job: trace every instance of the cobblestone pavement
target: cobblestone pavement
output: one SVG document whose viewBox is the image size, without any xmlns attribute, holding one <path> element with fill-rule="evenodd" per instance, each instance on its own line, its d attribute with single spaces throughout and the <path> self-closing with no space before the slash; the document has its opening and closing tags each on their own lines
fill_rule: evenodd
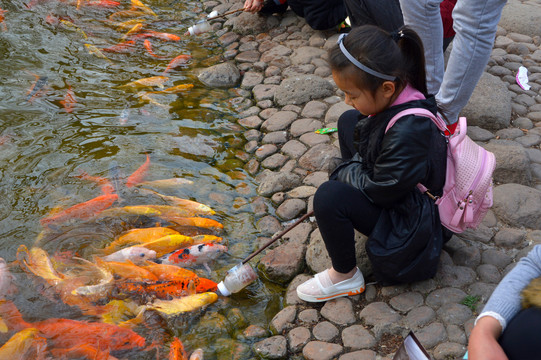
<svg viewBox="0 0 541 360">
<path fill-rule="evenodd" d="M 319 304 L 304 303 L 296 297 L 295 288 L 312 274 L 330 265 L 315 224 L 306 222 L 290 233 L 282 244 L 268 251 L 259 261 L 259 268 L 267 273 L 269 279 L 289 284 L 282 309 L 268 325 L 274 336 L 257 338 L 253 350 L 258 356 L 273 359 L 390 359 L 405 335 L 412 329 L 434 359 L 457 359 L 463 356 L 474 320 L 498 282 L 533 245 L 541 242 L 541 163 L 541 1 L 510 0 L 504 9 L 491 58 L 470 102 L 463 113 L 468 119 L 468 135 L 496 154 L 498 164 L 495 172 L 494 206 L 478 229 L 455 236 L 444 248 L 438 273 L 433 279 L 408 285 L 385 287 L 369 284 L 363 294 Z M 333 82 L 325 53 L 336 41 L 338 35 L 332 31 L 314 31 L 300 18 L 289 11 L 284 14 L 266 17 L 245 13 L 236 14 L 214 23 L 213 27 L 224 49 L 224 55 L 241 73 L 240 85 L 230 90 L 239 96 L 233 100 L 240 112 L 238 123 L 245 128 L 245 149 L 237 156 L 246 163 L 245 169 L 259 181 L 258 195 L 251 204 L 258 218 L 258 229 L 268 237 L 284 228 L 284 223 L 297 218 L 311 209 L 311 201 L 317 186 L 326 180 L 329 160 L 339 154 L 336 134 L 324 135 L 314 134 L 315 129 L 335 126 L 339 115 L 349 107 L 343 103 L 343 95 Z M 222 0 L 203 2 L 204 11 L 217 10 L 221 13 L 242 7 L 243 2 Z M 527 92 L 517 85 L 515 76 L 520 66 L 528 68 L 531 89 Z M 359 264 L 369 281 L 371 272 L 359 246 Z"/>
</svg>

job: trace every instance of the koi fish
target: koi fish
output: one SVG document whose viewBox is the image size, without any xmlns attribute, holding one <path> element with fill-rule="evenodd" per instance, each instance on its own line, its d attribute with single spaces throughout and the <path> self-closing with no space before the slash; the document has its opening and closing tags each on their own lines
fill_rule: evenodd
<svg viewBox="0 0 541 360">
<path fill-rule="evenodd" d="M 169 106 L 161 103 L 150 97 L 148 92 L 142 92 L 137 94 L 140 98 L 140 102 L 147 101 L 150 103 L 160 107 L 167 108 L 169 108 Z"/>
<path fill-rule="evenodd" d="M 174 213 L 180 216 L 183 216 L 179 212 L 174 209 L 180 208 L 183 209 L 187 212 L 193 214 L 186 216 L 203 215 L 214 215 L 215 211 L 208 206 L 197 202 L 172 196 L 164 195 L 150 189 L 140 188 L 140 191 L 144 193 L 147 192 L 156 196 L 164 200 L 173 206 L 170 207 L 157 205 L 152 205 L 151 207 L 162 211 L 162 214 L 169 213 L 168 208 Z"/>
<path fill-rule="evenodd" d="M 167 316 L 172 316 L 187 312 L 193 311 L 215 302 L 218 298 L 217 294 L 213 292 L 207 292 L 199 294 L 195 294 L 171 300 L 156 300 L 151 304 L 146 306 L 146 308 L 155 310 Z"/>
<path fill-rule="evenodd" d="M 207 229 L 215 233 L 220 233 L 223 229 L 223 225 L 216 220 L 200 217 L 178 217 L 168 216 L 163 219 L 178 225 L 176 226 L 187 227 L 185 226 Z"/>
<path fill-rule="evenodd" d="M 179 235 L 167 235 L 152 241 L 141 244 L 136 247 L 144 247 L 150 250 L 154 250 L 156 252 L 156 256 L 160 257 L 164 255 L 177 249 L 192 245 L 194 240 L 190 237 L 178 234 Z M 129 247 L 122 250 L 129 251 L 125 249 L 131 249 L 134 247 Z"/>
<path fill-rule="evenodd" d="M 139 205 L 137 206 L 127 206 L 120 208 L 117 207 L 105 210 L 99 214 L 99 217 L 119 217 L 125 215 L 139 215 L 154 216 L 158 216 L 161 214 L 158 210 L 145 206 Z"/>
<path fill-rule="evenodd" d="M 41 219 L 40 221 L 43 226 L 55 223 L 61 223 L 73 219 L 88 219 L 98 214 L 112 205 L 118 198 L 118 194 L 105 194 L 68 208 L 52 216 Z"/>
<path fill-rule="evenodd" d="M 160 264 L 181 265 L 193 265 L 202 264 L 210 273 L 210 269 L 208 266 L 208 262 L 217 258 L 222 253 L 227 252 L 227 247 L 223 245 L 212 243 L 194 245 L 187 248 L 180 249 L 170 254 L 165 255 L 156 259 L 155 262 Z"/>
<path fill-rule="evenodd" d="M 203 349 L 199 348 L 195 350 L 194 350 L 191 355 L 190 354 L 189 360 L 203 360 L 203 356 L 204 354 Z"/>
<path fill-rule="evenodd" d="M 172 235 L 181 234 L 173 229 L 168 228 L 164 227 L 150 227 L 152 228 L 133 229 L 126 232 L 121 235 L 115 240 L 102 250 L 104 253 L 109 254 L 115 251 L 121 247 L 125 245 L 141 244 L 147 242 L 155 240 L 167 235 Z"/>
<path fill-rule="evenodd" d="M 169 353 L 168 360 L 188 360 L 188 356 L 184 348 L 184 346 L 178 337 L 174 337 L 174 340 L 172 341 L 170 345 L 170 349 Z"/>
<path fill-rule="evenodd" d="M 152 56 L 156 58 L 161 59 L 165 58 L 165 57 L 157 55 L 153 52 L 152 47 L 150 40 L 146 39 L 144 41 L 144 46 L 148 53 Z"/>
<path fill-rule="evenodd" d="M 181 84 L 159 91 L 152 91 L 144 93 L 146 94 L 171 94 L 178 93 L 180 92 L 189 90 L 193 88 L 195 86 L 192 84 Z"/>
<path fill-rule="evenodd" d="M 24 265 L 23 270 L 27 270 L 37 276 L 42 278 L 51 285 L 56 285 L 64 281 L 65 276 L 57 271 L 54 267 L 46 251 L 38 247 L 34 247 L 29 251 L 27 247 L 23 244 L 18 247 L 16 256 L 21 266 Z"/>
<path fill-rule="evenodd" d="M 92 54 L 98 57 L 106 60 L 111 61 L 111 60 L 104 55 L 96 46 L 86 43 L 84 44 L 90 54 Z"/>
<path fill-rule="evenodd" d="M 163 179 L 150 181 L 146 181 L 139 184 L 137 185 L 140 186 L 146 186 L 160 188 L 167 188 L 180 186 L 187 185 L 192 185 L 193 181 L 187 179 L 181 178 L 172 178 L 168 179 Z"/>
<path fill-rule="evenodd" d="M 117 30 L 121 30 L 126 28 L 131 27 L 137 24 L 141 23 L 145 23 L 147 21 L 144 19 L 132 19 L 130 20 L 116 24 L 117 28 Z"/>
<path fill-rule="evenodd" d="M 2 25 L 3 32 L 4 31 L 8 31 L 7 26 L 4 20 L 5 20 L 4 14 L 10 11 L 4 10 L 0 8 L 0 22 Z"/>
<path fill-rule="evenodd" d="M 146 161 L 133 173 L 128 177 L 126 181 L 126 186 L 129 187 L 127 188 L 132 187 L 141 182 L 142 182 L 150 166 L 150 158 L 148 154 L 146 156 Z"/>
<path fill-rule="evenodd" d="M 149 87 L 158 86 L 156 87 L 163 88 L 163 84 L 164 83 L 170 79 L 168 77 L 160 76 L 152 76 L 154 77 L 145 78 L 134 81 L 120 86 L 117 88 L 128 88 L 133 87 L 131 88 Z"/>
<path fill-rule="evenodd" d="M 86 33 L 81 29 L 73 23 L 70 21 L 62 19 L 60 19 L 60 22 L 64 25 L 70 30 L 80 33 L 83 37 L 84 39 L 88 39 L 88 37 Z"/>
<path fill-rule="evenodd" d="M 126 261 L 131 261 L 137 264 L 142 263 L 147 260 L 154 259 L 156 258 L 156 251 L 139 246 L 135 246 L 123 249 L 101 258 L 102 260 L 110 262 L 113 261 L 119 262 Z"/>
<path fill-rule="evenodd" d="M 195 276 L 196 277 L 191 277 L 181 278 L 174 280 L 144 281 L 119 281 L 114 284 L 118 294 L 128 296 L 133 296 L 154 297 L 158 299 L 167 299 L 189 295 L 197 293 L 203 293 L 211 291 L 216 291 L 218 285 L 212 280 Z"/>
<path fill-rule="evenodd" d="M 129 10 L 125 10 L 123 11 L 115 12 L 108 17 L 109 20 L 112 20 L 119 17 L 134 17 L 143 16 L 146 14 L 145 13 L 141 11 Z"/>
<path fill-rule="evenodd" d="M 34 328 L 38 329 L 41 336 L 48 340 L 53 348 L 62 348 L 67 349 L 84 344 L 103 351 L 115 351 L 128 350 L 136 348 L 143 348 L 145 345 L 145 339 L 132 330 L 115 325 L 98 322 L 81 321 L 68 319 L 53 318 L 42 321 L 31 323 L 26 322 L 19 311 L 11 301 L 0 301 L 0 315 L 5 318 L 9 328 L 19 331 L 28 328 Z"/>
<path fill-rule="evenodd" d="M 136 23 L 122 38 L 123 40 L 127 38 L 127 37 L 140 31 L 144 26 L 144 24 L 142 23 Z"/>
<path fill-rule="evenodd" d="M 63 100 L 60 101 L 64 108 L 67 113 L 71 113 L 73 111 L 73 107 L 76 102 L 75 95 L 71 87 L 71 85 L 69 85 L 65 96 Z"/>
<path fill-rule="evenodd" d="M 116 1 L 108 0 L 97 0 L 93 1 L 89 1 L 84 5 L 86 6 L 99 7 L 110 8 L 120 6 L 120 3 Z"/>
<path fill-rule="evenodd" d="M 28 102 L 32 102 L 33 99 L 44 89 L 47 84 L 48 80 L 48 76 L 41 76 L 33 75 L 35 76 L 37 80 L 36 81 L 31 87 L 28 91 L 26 99 Z"/>
<path fill-rule="evenodd" d="M 130 53 L 134 51 L 136 49 L 134 48 L 135 42 L 132 40 L 128 40 L 106 48 L 102 48 L 101 51 L 119 53 Z"/>
<path fill-rule="evenodd" d="M 7 295 L 14 293 L 16 289 L 14 283 L 15 279 L 9 270 L 7 264 L 3 258 L 0 258 L 0 299 L 4 298 Z"/>
<path fill-rule="evenodd" d="M 134 35 L 130 38 L 135 39 L 139 39 L 143 38 L 152 37 L 166 41 L 180 41 L 180 37 L 176 35 L 168 33 L 158 32 L 150 30 L 147 30 L 146 32 Z"/>
<path fill-rule="evenodd" d="M 192 55 L 182 54 L 176 57 L 170 61 L 163 73 L 163 75 L 167 74 L 169 71 L 179 66 L 185 65 L 189 61 L 192 59 Z"/>
<path fill-rule="evenodd" d="M 139 0 L 131 0 L 132 6 L 131 10 L 138 9 L 142 10 L 144 13 L 157 17 L 157 16 L 154 11 L 151 10 L 148 6 L 144 4 Z"/>
<path fill-rule="evenodd" d="M 80 175 L 76 175 L 75 177 L 86 180 L 94 182 L 99 185 L 101 186 L 101 190 L 104 195 L 111 194 L 115 192 L 116 190 L 108 179 L 104 177 L 92 176 L 87 173 L 83 171 L 82 171 Z"/>
<path fill-rule="evenodd" d="M 174 217 L 187 217 L 206 214 L 209 215 L 214 212 L 212 210 L 204 205 L 200 203 L 203 207 L 200 207 L 201 211 L 198 210 L 198 203 L 191 204 L 190 200 L 186 200 L 185 205 L 187 206 L 183 206 L 177 205 L 178 206 L 162 205 L 146 205 L 161 212 L 161 217 L 165 218 Z M 183 199 L 177 198 L 181 201 Z"/>
<path fill-rule="evenodd" d="M 151 261 L 147 261 L 145 266 L 142 267 L 157 276 L 158 280 L 179 280 L 185 278 L 193 278 L 198 277 L 195 273 L 189 270 L 174 265 L 158 264 Z"/>
<path fill-rule="evenodd" d="M 103 268 L 107 270 L 113 274 L 122 279 L 126 279 L 142 281 L 157 281 L 158 279 L 153 273 L 139 266 L 128 260 L 126 262 L 106 261 L 95 257 L 96 265 Z"/>
<path fill-rule="evenodd" d="M 85 344 L 81 344 L 68 349 L 54 348 L 50 350 L 51 356 L 52 354 L 55 358 L 64 359 L 81 358 L 97 360 L 118 360 L 120 359 L 110 355 L 110 350 L 101 350 L 89 345 Z"/>
<path fill-rule="evenodd" d="M 0 349 L 0 359 L 23 360 L 32 358 L 29 353 L 34 348 L 34 353 L 39 354 L 36 348 L 38 346 L 43 348 L 40 350 L 45 350 L 46 344 L 46 340 L 39 336 L 39 330 L 35 328 L 28 328 L 15 333 Z M 39 357 L 43 360 L 43 354 Z"/>
</svg>

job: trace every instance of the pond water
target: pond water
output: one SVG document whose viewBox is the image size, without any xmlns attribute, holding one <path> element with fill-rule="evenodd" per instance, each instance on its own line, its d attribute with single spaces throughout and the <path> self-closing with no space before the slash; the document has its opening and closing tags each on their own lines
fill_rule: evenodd
<svg viewBox="0 0 541 360">
<path fill-rule="evenodd" d="M 64 304 L 51 294 L 44 281 L 23 271 L 14 261 L 20 245 L 33 246 L 43 229 L 39 220 L 57 211 L 93 199 L 101 194 L 99 184 L 77 177 L 85 172 L 92 176 L 107 177 L 120 173 L 119 200 L 114 206 L 161 204 L 158 199 L 140 191 L 138 187 L 127 188 L 122 181 L 142 165 L 149 154 L 150 166 L 144 180 L 182 178 L 193 182 L 158 190 L 163 194 L 192 200 L 211 206 L 218 214 L 212 217 L 224 225 L 223 236 L 230 250 L 210 265 L 211 273 L 196 267 L 196 273 L 218 282 L 224 278 L 226 271 L 254 250 L 258 234 L 249 201 L 256 196 L 256 183 L 243 169 L 244 163 L 237 155 L 244 145 L 242 130 L 236 123 L 237 104 L 235 91 L 207 88 L 196 80 L 196 69 L 221 62 L 222 49 L 212 32 L 191 38 L 182 34 L 202 16 L 201 2 L 151 0 L 143 2 L 157 15 L 113 14 L 131 9 L 130 1 L 118 0 L 120 5 L 108 9 L 106 1 L 80 0 L 79 10 L 76 1 L 41 0 L 0 0 L 0 7 L 8 12 L 4 13 L 6 29 L 0 32 L 0 162 L 1 176 L 0 199 L 0 257 L 5 259 L 16 279 L 18 292 L 10 297 L 28 322 L 54 318 L 96 320 L 82 314 L 78 309 Z M 166 354 L 172 335 L 179 336 L 188 351 L 203 347 L 206 358 L 252 358 L 249 341 L 238 335 L 250 323 L 265 327 L 281 306 L 283 288 L 258 280 L 230 298 L 221 298 L 203 310 L 134 329 L 149 339 L 158 338 L 160 355 Z M 73 251 L 88 258 L 96 248 L 104 246 L 116 233 L 102 224 L 84 228 L 61 240 L 39 244 L 51 255 Z M 134 18 L 146 19 L 145 29 L 180 35 L 180 42 L 149 38 L 154 56 L 145 48 L 141 39 L 126 53 L 102 52 L 107 58 L 91 51 L 109 47 L 126 40 L 123 36 L 131 27 L 120 28 L 118 24 Z M 150 101 L 141 98 L 140 90 L 160 91 L 159 87 L 135 89 L 120 86 L 139 79 L 162 75 L 170 60 L 180 54 L 192 55 L 189 62 L 168 72 L 165 88 L 192 83 L 194 88 L 174 94 L 151 94 Z M 155 351 L 122 354 L 127 358 L 140 359 L 155 358 Z M 71 88 L 75 102 L 70 109 L 65 96 Z M 82 223 L 70 224 L 71 231 Z M 0 334 L 3 344 L 7 335 Z"/>
</svg>

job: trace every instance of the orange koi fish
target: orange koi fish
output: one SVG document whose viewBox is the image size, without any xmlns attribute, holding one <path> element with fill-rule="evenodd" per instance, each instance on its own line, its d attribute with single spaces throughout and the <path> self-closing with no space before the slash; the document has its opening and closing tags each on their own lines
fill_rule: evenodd
<svg viewBox="0 0 541 360">
<path fill-rule="evenodd" d="M 127 37 L 140 31 L 144 26 L 144 24 L 142 23 L 136 23 L 122 38 L 122 39 L 126 39 Z"/>
<path fill-rule="evenodd" d="M 150 158 L 148 154 L 146 156 L 146 161 L 133 173 L 128 177 L 126 181 L 126 185 L 128 188 L 131 187 L 135 186 L 137 184 L 142 182 L 144 178 L 145 177 L 150 165 Z"/>
<path fill-rule="evenodd" d="M 167 74 L 169 71 L 179 66 L 181 66 L 187 64 L 192 58 L 192 56 L 187 54 L 181 54 L 170 61 L 163 73 L 163 75 Z"/>
<path fill-rule="evenodd" d="M 142 96 L 144 95 L 151 94 L 171 94 L 178 93 L 180 92 L 189 90 L 193 88 L 195 86 L 192 84 L 181 84 L 159 91 L 151 91 L 143 93 Z"/>
<path fill-rule="evenodd" d="M 103 351 L 95 348 L 95 347 L 85 344 L 81 344 L 68 349 L 54 348 L 50 350 L 51 355 L 55 358 L 62 359 L 69 358 L 67 359 L 77 358 L 81 358 L 97 360 L 118 360 L 118 358 L 111 356 L 109 350 L 105 350 Z"/>
<path fill-rule="evenodd" d="M 38 359 L 44 359 L 44 353 L 46 346 L 46 340 L 39 336 L 39 330 L 35 328 L 28 328 L 15 333 L 0 349 L 0 358 L 3 359 L 15 360 Z M 32 356 L 37 354 L 37 357 Z"/>
<path fill-rule="evenodd" d="M 150 40 L 146 39 L 144 41 L 144 46 L 148 53 L 152 56 L 159 59 L 163 59 L 166 57 L 157 55 L 153 52 L 152 47 Z"/>
<path fill-rule="evenodd" d="M 180 37 L 176 35 L 168 33 L 158 32 L 150 30 L 147 30 L 146 32 L 139 34 L 134 35 L 133 34 L 132 39 L 139 39 L 143 38 L 152 37 L 166 41 L 180 41 Z"/>
<path fill-rule="evenodd" d="M 147 192 L 156 196 L 164 200 L 173 206 L 169 207 L 165 205 L 148 205 L 151 207 L 160 210 L 164 214 L 175 214 L 179 216 L 209 215 L 214 215 L 215 211 L 208 206 L 197 202 L 172 196 L 164 195 L 149 189 L 141 188 L 139 190 L 143 193 Z M 181 211 L 193 214 L 191 215 L 181 215 Z"/>
<path fill-rule="evenodd" d="M 80 175 L 76 175 L 75 177 L 86 180 L 94 182 L 99 185 L 101 186 L 101 190 L 104 195 L 111 194 L 115 192 L 115 188 L 114 187 L 108 179 L 104 177 L 92 176 L 87 173 L 83 171 Z"/>
<path fill-rule="evenodd" d="M 174 339 L 171 343 L 170 346 L 170 350 L 168 360 L 188 360 L 188 356 L 186 352 L 182 343 L 178 337 L 174 337 Z"/>
<path fill-rule="evenodd" d="M 157 16 L 148 6 L 144 4 L 139 0 L 131 0 L 132 6 L 131 10 L 138 9 L 142 10 L 145 13 L 153 16 Z"/>
<path fill-rule="evenodd" d="M 41 219 L 40 221 L 43 226 L 55 223 L 59 223 L 74 219 L 88 219 L 98 214 L 112 205 L 118 198 L 118 194 L 105 194 L 66 209 L 52 216 Z"/>
<path fill-rule="evenodd" d="M 76 102 L 75 95 L 70 85 L 69 84 L 67 92 L 63 100 L 60 101 L 64 108 L 67 113 L 71 113 L 73 111 L 73 107 Z"/>
<path fill-rule="evenodd" d="M 210 291 L 216 291 L 217 287 L 217 284 L 211 280 L 205 278 L 195 277 L 189 277 L 181 279 L 149 282 L 127 281 L 116 282 L 115 286 L 120 294 L 130 296 L 134 296 L 155 297 L 159 299 L 167 299 L 189 295 L 195 293 L 202 293 Z"/>
<path fill-rule="evenodd" d="M 151 261 L 147 261 L 147 265 L 142 267 L 157 276 L 158 280 L 179 280 L 183 278 L 194 278 L 198 277 L 195 273 L 189 270 L 174 265 L 158 264 Z"/>
<path fill-rule="evenodd" d="M 218 299 L 218 295 L 213 292 L 204 292 L 206 293 L 188 295 L 180 298 L 176 298 L 169 300 L 155 300 L 152 304 L 144 306 L 147 309 L 152 309 L 157 311 L 166 316 L 175 316 L 184 313 L 194 311 L 214 302 Z"/>
<path fill-rule="evenodd" d="M 217 221 L 212 219 L 205 218 L 199 217 L 175 217 L 169 216 L 163 218 L 179 226 L 188 226 L 197 227 L 201 228 L 208 229 L 216 233 L 220 233 L 223 229 L 223 225 Z"/>
<path fill-rule="evenodd" d="M 26 100 L 31 103 L 33 99 L 38 96 L 38 94 L 42 92 L 47 84 L 48 80 L 48 76 L 43 76 L 33 75 L 36 77 L 36 81 L 30 88 L 27 93 L 27 95 Z"/>
<path fill-rule="evenodd" d="M 134 81 L 117 87 L 121 89 L 126 88 L 130 88 L 151 87 L 156 86 L 162 88 L 164 87 L 163 84 L 164 83 L 170 79 L 168 77 L 160 76 L 152 76 L 154 77 L 150 77 L 137 80 Z"/>
<path fill-rule="evenodd" d="M 34 328 L 38 329 L 41 336 L 48 340 L 53 348 L 62 348 L 67 349 L 79 346 L 84 344 L 103 351 L 118 351 L 145 347 L 145 339 L 130 329 L 120 327 L 116 325 L 97 322 L 80 321 L 60 318 L 53 318 L 42 321 L 31 323 L 26 322 L 19 311 L 11 301 L 0 301 L 0 314 L 7 324 L 9 328 L 19 331 L 26 328 Z"/>
<path fill-rule="evenodd" d="M 109 271 L 114 275 L 122 279 L 126 279 L 142 281 L 156 281 L 159 279 L 153 273 L 141 267 L 136 265 L 130 261 L 122 262 L 108 261 L 104 261 L 99 258 L 95 258 L 97 266 L 104 268 Z"/>
<path fill-rule="evenodd" d="M 141 23 L 145 23 L 147 21 L 144 19 L 130 19 L 132 20 L 127 20 L 127 21 L 116 24 L 117 28 L 117 30 L 121 30 L 126 28 L 131 27 L 137 24 Z"/>
<path fill-rule="evenodd" d="M 4 14 L 10 11 L 4 10 L 0 8 L 0 22 L 2 25 L 3 32 L 8 30 L 4 20 L 5 20 Z"/>
<path fill-rule="evenodd" d="M 134 51 L 135 50 L 134 46 L 136 42 L 132 40 L 128 40 L 106 48 L 102 48 L 101 51 L 119 53 L 130 53 Z"/>
</svg>

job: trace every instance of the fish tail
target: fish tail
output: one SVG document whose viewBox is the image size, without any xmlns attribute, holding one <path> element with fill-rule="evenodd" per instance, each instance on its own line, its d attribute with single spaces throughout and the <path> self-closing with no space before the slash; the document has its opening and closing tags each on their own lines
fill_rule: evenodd
<svg viewBox="0 0 541 360">
<path fill-rule="evenodd" d="M 19 331 L 23 329 L 31 327 L 31 324 L 24 321 L 21 314 L 13 302 L 6 300 L 0 300 L 0 314 L 4 322 L 5 322 L 9 329 L 14 329 L 15 331 Z"/>
</svg>

